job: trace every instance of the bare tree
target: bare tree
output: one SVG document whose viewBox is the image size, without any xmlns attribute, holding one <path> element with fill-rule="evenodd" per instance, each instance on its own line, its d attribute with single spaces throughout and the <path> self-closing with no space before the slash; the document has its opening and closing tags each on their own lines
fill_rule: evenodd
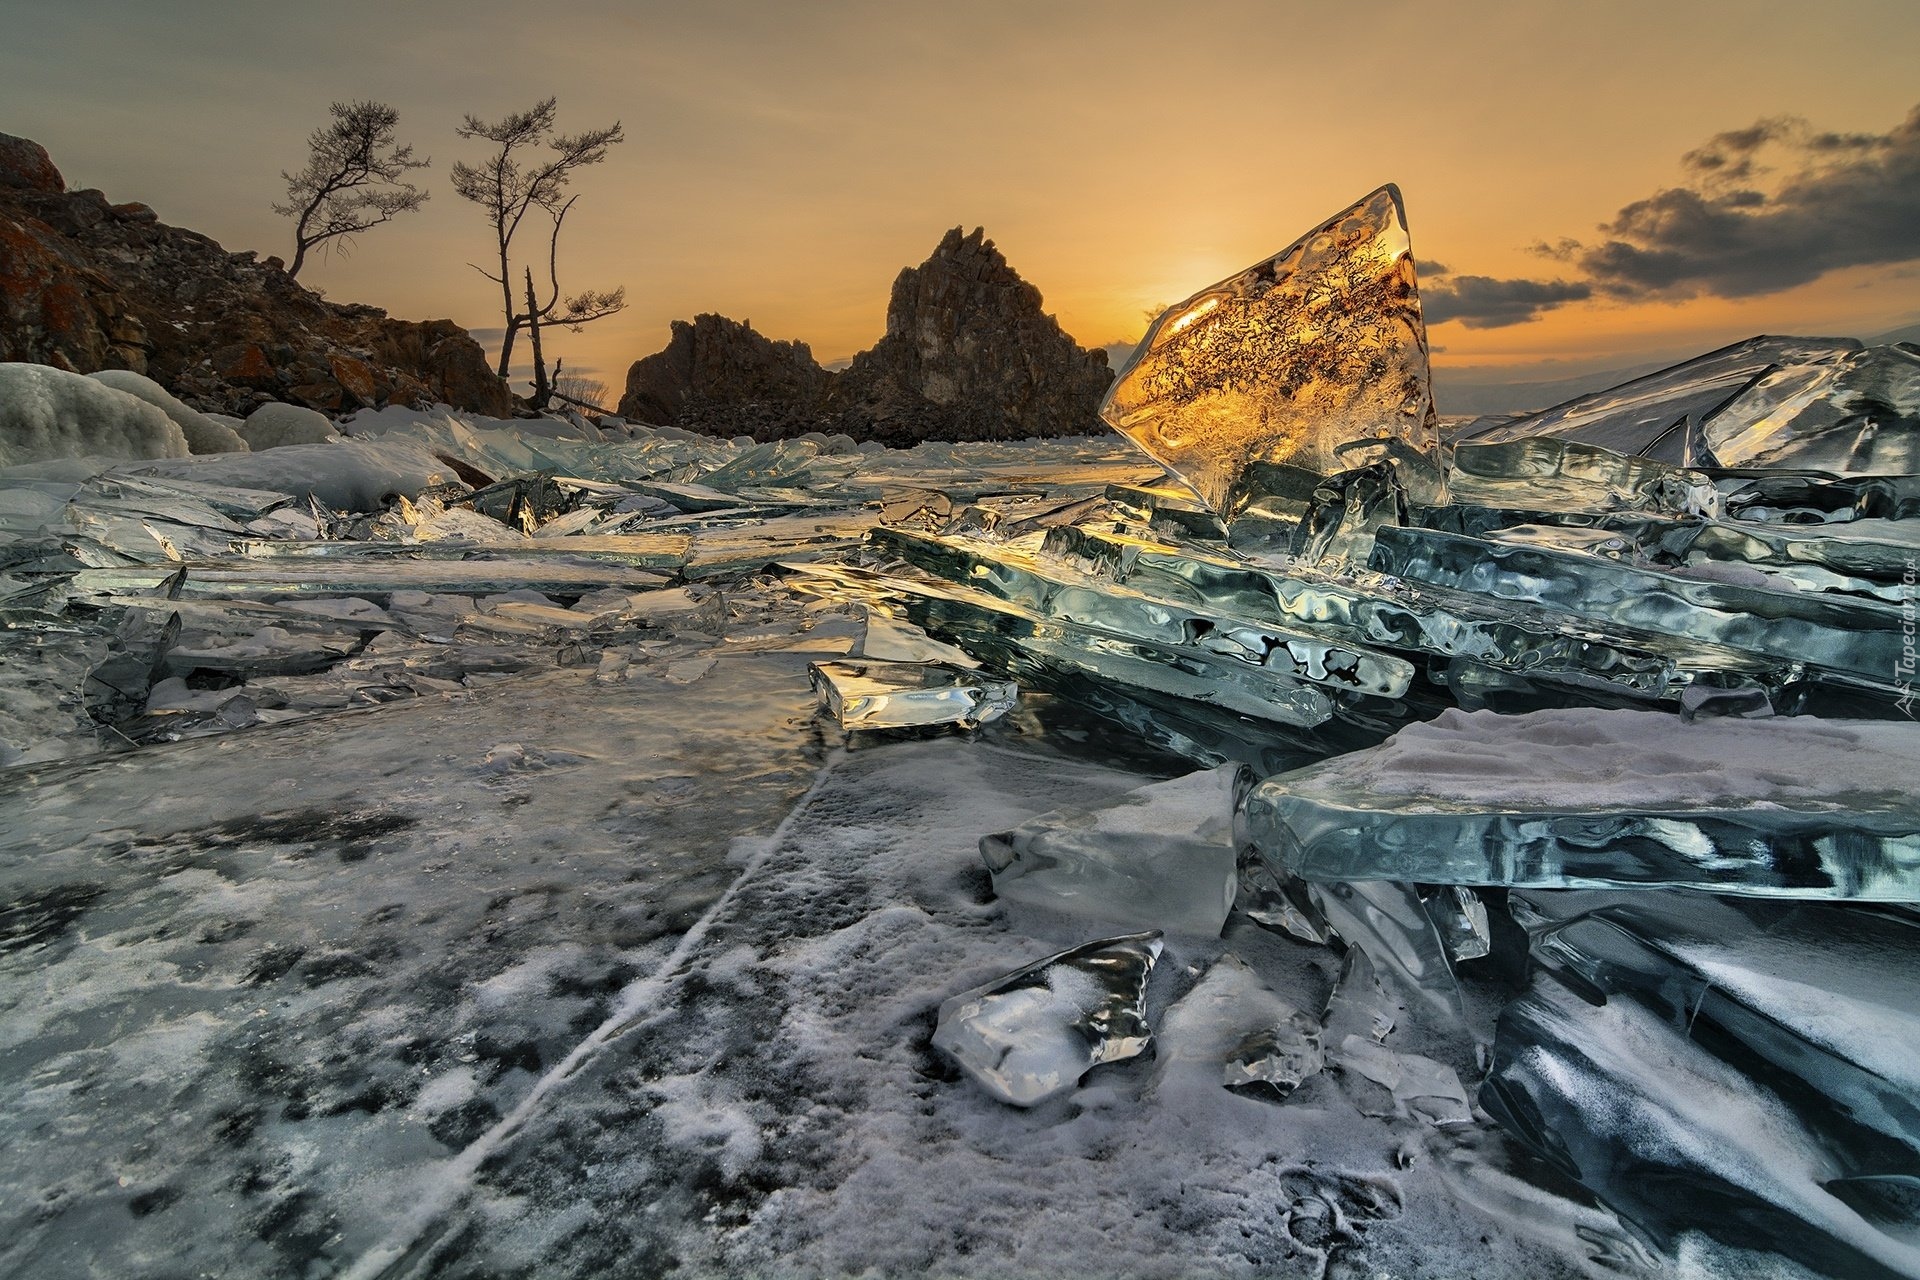
<svg viewBox="0 0 1920 1280">
<path fill-rule="evenodd" d="M 553 398 L 583 408 L 603 413 L 607 411 L 609 389 L 605 382 L 584 374 L 563 372 L 557 360 L 550 386 Z"/>
<path fill-rule="evenodd" d="M 620 123 L 571 135 L 553 133 L 557 100 L 551 96 L 529 109 L 488 124 L 469 114 L 457 132 L 462 139 L 481 138 L 494 144 L 494 152 L 479 166 L 456 162 L 450 175 L 457 195 L 481 206 L 494 233 L 498 271 L 474 267 L 501 287 L 505 325 L 497 372 L 506 378 L 518 332 L 529 329 L 536 350 L 535 407 L 543 407 L 552 392 L 538 348 L 538 328 L 555 323 L 578 332 L 580 326 L 624 309 L 624 286 L 608 291 L 591 290 L 562 299 L 557 272 L 557 244 L 564 220 L 577 198 L 564 191 L 576 170 L 605 160 L 609 147 L 625 139 Z M 535 289 L 531 267 L 524 268 L 524 311 L 514 297 L 516 281 L 511 271 L 511 246 L 525 219 L 537 208 L 550 220 L 547 269 L 548 289 L 544 300 Z M 525 155 L 542 147 L 546 155 Z"/>
<path fill-rule="evenodd" d="M 348 237 L 391 220 L 400 213 L 417 210 L 430 196 L 405 179 L 408 172 L 428 167 L 430 160 L 414 160 L 412 146 L 397 143 L 398 112 L 376 101 L 331 104 L 332 121 L 309 134 L 309 161 L 300 171 L 282 171 L 287 187 L 287 201 L 272 206 L 274 212 L 295 219 L 295 253 L 287 275 L 297 277 L 311 248 L 337 242 L 343 249 Z"/>
</svg>

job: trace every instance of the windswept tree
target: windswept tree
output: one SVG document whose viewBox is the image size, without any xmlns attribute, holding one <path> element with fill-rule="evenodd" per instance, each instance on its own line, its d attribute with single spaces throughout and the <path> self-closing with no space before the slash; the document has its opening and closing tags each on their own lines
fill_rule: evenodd
<svg viewBox="0 0 1920 1280">
<path fill-rule="evenodd" d="M 590 290 L 563 298 L 558 281 L 557 246 L 563 222 L 578 197 L 565 190 L 577 170 L 604 161 L 611 146 L 625 139 L 620 123 L 571 135 L 554 133 L 557 99 L 550 97 L 528 110 L 489 124 L 469 114 L 457 132 L 462 139 L 481 138 L 493 144 L 493 152 L 480 164 L 455 163 L 450 175 L 457 194 L 481 207 L 494 233 L 497 270 L 474 266 L 501 287 L 504 328 L 497 373 L 506 378 L 518 333 L 529 330 L 535 352 L 534 405 L 542 408 L 552 393 L 539 347 L 539 327 L 555 323 L 574 329 L 624 309 L 624 286 L 608 291 Z M 546 265 L 547 286 L 544 295 L 535 286 L 531 266 L 523 266 L 524 294 L 518 301 L 512 263 L 514 239 L 536 209 L 547 230 Z"/>
<path fill-rule="evenodd" d="M 427 168 L 431 160 L 414 160 L 412 146 L 397 143 L 398 112 L 376 101 L 331 104 L 332 121 L 309 134 L 309 159 L 301 170 L 281 172 L 287 188 L 287 201 L 272 205 L 274 212 L 295 219 L 295 252 L 287 274 L 297 277 L 311 249 L 338 243 L 343 249 L 349 237 L 393 219 L 398 214 L 418 209 L 430 197 L 405 178 L 410 171 Z"/>
</svg>

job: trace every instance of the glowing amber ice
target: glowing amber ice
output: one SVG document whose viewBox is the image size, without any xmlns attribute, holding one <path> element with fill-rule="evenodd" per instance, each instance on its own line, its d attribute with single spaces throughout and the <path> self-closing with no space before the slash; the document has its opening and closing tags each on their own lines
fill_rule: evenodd
<svg viewBox="0 0 1920 1280">
<path fill-rule="evenodd" d="M 1439 446 L 1429 378 L 1428 349 L 1402 202 L 1397 187 L 1383 186 L 1275 256 L 1197 294 L 1159 317 L 1116 380 L 1101 411 L 1106 421 L 1183 479 L 1218 513 L 1229 519 L 1263 489 L 1255 475 L 1292 477 L 1307 482 L 1297 498 L 1309 497 L 1313 479 L 1390 461 L 1402 486 L 1420 503 L 1443 501 Z"/>
</svg>

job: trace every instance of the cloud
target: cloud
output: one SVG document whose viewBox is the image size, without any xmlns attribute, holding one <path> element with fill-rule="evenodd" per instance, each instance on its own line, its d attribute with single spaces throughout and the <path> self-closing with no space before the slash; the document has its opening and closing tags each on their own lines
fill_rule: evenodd
<svg viewBox="0 0 1920 1280">
<path fill-rule="evenodd" d="M 1435 277 L 1451 273 L 1447 265 L 1435 261 L 1415 258 L 1415 265 L 1417 274 L 1422 277 Z"/>
<path fill-rule="evenodd" d="M 1606 294 L 1629 300 L 1707 295 L 1737 298 L 1782 291 L 1843 268 L 1898 263 L 1920 258 L 1920 106 L 1899 125 L 1882 135 L 1816 132 L 1802 120 L 1784 116 L 1718 135 L 1682 158 L 1691 181 L 1626 205 L 1602 229 L 1606 239 L 1573 248 L 1570 259 Z M 1771 176 L 1770 191 L 1751 185 Z"/>
<path fill-rule="evenodd" d="M 1583 281 L 1504 279 L 1460 274 L 1421 289 L 1422 310 L 1429 325 L 1458 320 L 1467 328 L 1490 329 L 1530 322 L 1545 310 L 1592 297 L 1593 286 Z"/>
<path fill-rule="evenodd" d="M 1536 244 L 1533 251 L 1577 274 L 1579 279 L 1533 280 L 1450 275 L 1422 290 L 1427 320 L 1434 325 L 1456 319 L 1468 328 L 1492 328 L 1529 322 L 1553 307 L 1600 297 L 1629 302 L 1706 296 L 1744 298 L 1783 291 L 1849 267 L 1897 265 L 1920 260 L 1920 105 L 1885 134 L 1821 132 L 1796 116 L 1770 117 L 1743 128 L 1722 132 L 1681 156 L 1683 182 L 1626 205 L 1599 228 L 1603 238 L 1587 241 L 1569 238 Z M 1418 264 L 1427 275 L 1445 274 L 1439 264 Z"/>
</svg>

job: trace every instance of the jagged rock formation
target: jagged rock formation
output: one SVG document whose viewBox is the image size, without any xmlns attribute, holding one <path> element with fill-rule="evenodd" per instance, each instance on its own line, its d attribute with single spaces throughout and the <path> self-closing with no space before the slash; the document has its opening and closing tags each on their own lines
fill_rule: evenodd
<svg viewBox="0 0 1920 1280">
<path fill-rule="evenodd" d="M 1097 409 L 1112 376 L 1103 352 L 1081 349 L 1042 308 L 1041 293 L 1017 274 L 981 230 L 952 229 L 922 266 L 902 270 L 892 289 L 885 336 L 837 376 L 819 367 L 804 343 L 771 341 L 740 322 L 709 314 L 674 324 L 669 347 L 632 365 L 619 411 L 627 417 L 728 436 L 746 434 L 762 441 L 824 430 L 903 447 L 924 440 L 1007 439 L 1101 433 Z"/>
<path fill-rule="evenodd" d="M 627 418 L 730 436 L 747 433 L 761 439 L 784 438 L 817 429 L 825 413 L 833 375 L 816 364 L 806 343 L 770 340 L 746 324 L 713 314 L 700 314 L 692 322 L 674 321 L 668 347 L 631 365 L 618 411 Z"/>
<path fill-rule="evenodd" d="M 33 142 L 0 134 L 0 361 L 36 362 L 79 372 L 124 368 L 146 375 L 198 409 L 241 414 L 276 399 L 328 411 L 436 401 L 502 417 L 513 409 L 507 385 L 492 372 L 479 345 L 451 320 L 401 321 L 374 307 L 331 304 L 286 276 L 277 259 L 227 251 L 206 236 L 166 225 L 144 204 L 112 204 L 97 190 L 69 191 L 47 152 Z"/>
<path fill-rule="evenodd" d="M 922 439 L 973 440 L 1092 434 L 1103 431 L 1096 412 L 1112 376 L 1104 352 L 1083 350 L 1042 308 L 1041 292 L 1018 275 L 980 228 L 965 236 L 958 226 L 947 232 L 931 257 L 918 268 L 903 269 L 892 288 L 885 336 L 870 350 L 857 355 L 834 389 L 841 410 L 839 429 L 858 438 L 906 444 Z"/>
</svg>

